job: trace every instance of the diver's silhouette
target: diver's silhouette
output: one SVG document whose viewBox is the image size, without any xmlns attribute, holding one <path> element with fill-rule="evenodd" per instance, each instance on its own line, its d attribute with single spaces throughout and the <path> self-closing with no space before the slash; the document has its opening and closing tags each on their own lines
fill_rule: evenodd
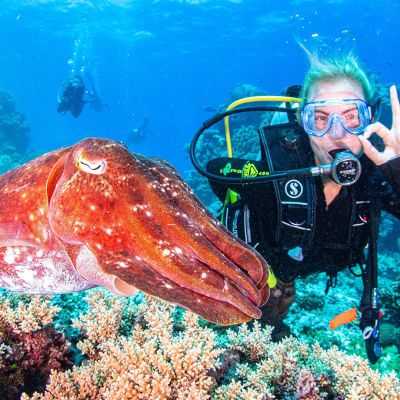
<svg viewBox="0 0 400 400">
<path fill-rule="evenodd" d="M 70 111 L 74 118 L 78 118 L 82 111 L 85 103 L 84 98 L 85 91 L 85 87 L 84 83 L 82 79 L 79 75 L 75 75 L 69 79 L 65 80 L 62 84 L 58 97 L 58 105 L 57 110 L 60 114 L 64 115 L 66 112 Z"/>
<path fill-rule="evenodd" d="M 58 106 L 57 111 L 63 115 L 69 111 L 75 118 L 79 117 L 85 104 L 90 104 L 92 108 L 98 112 L 102 112 L 106 109 L 109 110 L 109 106 L 104 103 L 96 92 L 93 80 L 89 73 L 85 73 L 85 80 L 81 76 L 77 74 L 63 81 L 58 94 Z"/>
<path fill-rule="evenodd" d="M 145 140 L 146 138 L 151 132 L 148 127 L 149 123 L 149 119 L 145 118 L 142 125 L 140 127 L 132 129 L 129 133 L 126 142 L 128 145 L 132 145 L 139 144 Z"/>
</svg>

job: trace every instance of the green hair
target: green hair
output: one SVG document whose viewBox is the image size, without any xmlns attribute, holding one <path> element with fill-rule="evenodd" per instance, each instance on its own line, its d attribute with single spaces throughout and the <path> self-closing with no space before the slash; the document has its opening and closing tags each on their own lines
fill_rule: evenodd
<svg viewBox="0 0 400 400">
<path fill-rule="evenodd" d="M 358 58 L 350 52 L 339 58 L 329 58 L 323 59 L 318 56 L 317 53 L 312 53 L 301 44 L 300 45 L 308 56 L 310 63 L 310 67 L 306 75 L 302 86 L 301 95 L 303 103 L 307 102 L 310 89 L 314 84 L 321 82 L 336 82 L 346 80 L 351 81 L 360 85 L 363 91 L 366 101 L 370 103 L 373 99 L 375 94 L 375 85 L 372 79 L 371 81 L 367 74 L 360 65 Z"/>
</svg>

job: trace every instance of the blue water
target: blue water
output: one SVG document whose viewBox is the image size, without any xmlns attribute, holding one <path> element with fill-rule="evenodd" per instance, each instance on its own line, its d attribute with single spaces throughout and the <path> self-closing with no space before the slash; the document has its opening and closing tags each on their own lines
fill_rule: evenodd
<svg viewBox="0 0 400 400">
<path fill-rule="evenodd" d="M 296 38 L 306 45 L 339 51 L 353 47 L 367 67 L 376 73 L 382 82 L 398 82 L 400 67 L 399 39 L 400 7 L 397 1 L 331 1 L 209 0 L 130 0 L 96 1 L 2 0 L 0 11 L 0 89 L 10 91 L 15 97 L 18 109 L 25 113 L 31 124 L 32 150 L 39 153 L 71 144 L 87 136 L 105 137 L 124 141 L 130 130 L 141 125 L 145 118 L 149 118 L 149 128 L 153 133 L 141 144 L 131 147 L 133 151 L 166 159 L 174 164 L 181 172 L 192 167 L 183 149 L 203 120 L 212 115 L 202 110 L 207 106 L 217 106 L 226 100 L 234 86 L 239 83 L 255 84 L 270 94 L 276 94 L 288 85 L 301 82 L 307 67 L 307 61 L 303 51 L 296 42 Z M 100 113 L 87 106 L 77 120 L 69 115 L 61 116 L 56 111 L 58 89 L 64 78 L 83 69 L 90 72 L 100 96 L 110 109 Z"/>
</svg>

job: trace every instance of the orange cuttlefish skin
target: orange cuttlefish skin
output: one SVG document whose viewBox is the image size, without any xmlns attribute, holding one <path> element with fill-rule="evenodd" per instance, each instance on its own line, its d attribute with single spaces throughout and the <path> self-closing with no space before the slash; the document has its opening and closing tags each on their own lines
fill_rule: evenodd
<svg viewBox="0 0 400 400">
<path fill-rule="evenodd" d="M 139 290 L 184 307 L 215 323 L 226 325 L 244 322 L 261 316 L 259 306 L 265 303 L 270 293 L 267 286 L 268 266 L 258 253 L 231 234 L 200 202 L 174 169 L 164 161 L 130 153 L 122 143 L 103 139 L 87 138 L 73 146 L 48 153 L 0 176 L 0 287 L 26 293 L 63 293 L 77 291 L 100 285 L 117 294 L 129 296 Z"/>
</svg>

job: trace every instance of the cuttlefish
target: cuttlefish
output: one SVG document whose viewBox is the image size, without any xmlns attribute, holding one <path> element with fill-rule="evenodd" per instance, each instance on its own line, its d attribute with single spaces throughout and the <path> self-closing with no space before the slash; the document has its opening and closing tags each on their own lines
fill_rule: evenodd
<svg viewBox="0 0 400 400">
<path fill-rule="evenodd" d="M 73 292 L 101 285 L 117 295 L 131 296 L 139 290 L 189 309 L 209 321 L 223 325 L 241 323 L 261 316 L 260 306 L 268 300 L 268 265 L 258 253 L 231 234 L 202 204 L 172 166 L 164 161 L 129 152 L 122 143 L 103 139 L 87 138 L 73 146 L 48 153 L 0 176 L 0 287 L 15 291 L 36 294 Z"/>
</svg>

